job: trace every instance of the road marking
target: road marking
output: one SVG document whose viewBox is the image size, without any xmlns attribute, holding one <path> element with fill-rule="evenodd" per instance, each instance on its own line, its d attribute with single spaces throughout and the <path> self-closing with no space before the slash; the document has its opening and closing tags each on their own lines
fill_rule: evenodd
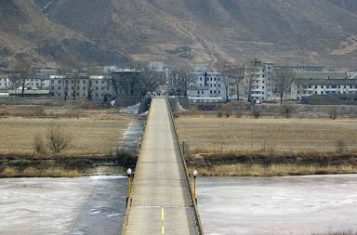
<svg viewBox="0 0 357 235">
<path fill-rule="evenodd" d="M 161 234 L 164 235 L 165 233 L 164 221 L 165 217 L 164 212 L 164 207 L 161 207 Z"/>
</svg>

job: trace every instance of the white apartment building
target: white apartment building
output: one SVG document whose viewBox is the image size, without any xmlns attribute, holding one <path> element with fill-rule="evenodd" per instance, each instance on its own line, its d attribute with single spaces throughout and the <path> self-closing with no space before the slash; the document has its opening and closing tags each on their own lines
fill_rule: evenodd
<svg viewBox="0 0 357 235">
<path fill-rule="evenodd" d="M 107 101 L 113 97 L 114 91 L 111 78 L 107 76 L 76 76 L 66 75 L 68 76 L 60 75 L 54 75 L 50 77 L 50 94 L 55 97 L 66 99 L 83 99 L 99 101 Z"/>
<path fill-rule="evenodd" d="M 4 90 L 12 88 L 11 87 L 11 83 L 7 75 L 0 75 L 0 90 Z"/>
<path fill-rule="evenodd" d="M 265 62 L 255 61 L 254 63 L 253 69 L 249 70 L 247 68 L 246 73 L 245 85 L 246 87 L 246 93 L 245 97 L 248 97 L 249 84 L 251 81 L 251 98 L 256 101 L 261 102 L 274 99 L 273 92 L 273 87 L 272 74 L 273 64 L 269 62 Z M 252 79 L 252 81 L 249 80 Z"/>
<path fill-rule="evenodd" d="M 308 72 L 303 73 L 298 73 L 296 79 L 293 81 L 291 89 L 291 98 L 294 100 L 302 100 L 302 98 L 314 95 L 337 95 L 342 94 L 353 95 L 357 94 L 357 78 L 350 76 L 344 72 L 313 72 L 315 73 Z"/>
<path fill-rule="evenodd" d="M 226 96 L 225 81 L 220 72 L 193 72 L 194 80 L 190 85 L 187 93 L 189 98 L 190 102 L 195 103 L 203 103 L 222 102 L 226 101 Z"/>
</svg>

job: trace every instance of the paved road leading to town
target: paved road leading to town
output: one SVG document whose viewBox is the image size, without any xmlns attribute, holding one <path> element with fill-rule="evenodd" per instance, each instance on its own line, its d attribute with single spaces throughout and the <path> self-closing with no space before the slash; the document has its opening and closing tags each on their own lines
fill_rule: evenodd
<svg viewBox="0 0 357 235">
<path fill-rule="evenodd" d="M 127 226 L 125 232 L 126 235 L 153 235 L 163 234 L 176 235 L 197 234 L 194 216 L 195 216 L 190 197 L 189 186 L 185 177 L 185 172 L 184 167 L 173 140 L 173 131 L 170 122 L 169 111 L 164 98 L 157 97 L 152 100 L 150 111 L 142 144 L 139 159 L 136 170 L 134 190 L 132 200 L 132 205 L 127 218 Z"/>
</svg>

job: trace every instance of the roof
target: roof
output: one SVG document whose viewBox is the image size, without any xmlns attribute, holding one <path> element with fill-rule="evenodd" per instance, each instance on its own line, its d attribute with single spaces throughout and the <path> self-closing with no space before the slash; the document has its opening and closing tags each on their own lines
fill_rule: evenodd
<svg viewBox="0 0 357 235">
<path fill-rule="evenodd" d="M 141 72 L 140 70 L 127 68 L 116 68 L 112 70 L 112 73 L 122 73 L 137 72 Z"/>
<path fill-rule="evenodd" d="M 357 79 L 297 79 L 299 80 L 294 80 L 294 83 L 298 85 L 357 85 Z"/>
<path fill-rule="evenodd" d="M 348 78 L 351 79 L 357 79 L 357 72 L 352 72 L 348 73 Z"/>
<path fill-rule="evenodd" d="M 299 72 L 301 71 L 295 73 L 296 80 L 297 79 L 345 79 L 348 77 L 347 72 L 342 72 L 324 71 L 311 71 L 305 72 L 307 71 Z"/>
<path fill-rule="evenodd" d="M 50 75 L 50 79 L 63 79 L 67 76 L 64 75 Z"/>
</svg>

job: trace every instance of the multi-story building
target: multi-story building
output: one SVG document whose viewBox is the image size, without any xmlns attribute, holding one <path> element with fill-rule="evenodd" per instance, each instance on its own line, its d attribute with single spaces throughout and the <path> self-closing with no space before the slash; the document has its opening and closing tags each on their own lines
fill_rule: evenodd
<svg viewBox="0 0 357 235">
<path fill-rule="evenodd" d="M 246 93 L 246 99 L 249 95 L 248 93 L 250 89 L 250 97 L 254 100 L 258 102 L 262 102 L 267 100 L 271 100 L 274 98 L 273 93 L 273 89 L 274 85 L 272 80 L 272 76 L 273 64 L 269 62 L 262 62 L 256 60 L 252 66 L 248 69 L 246 69 L 246 77 L 245 81 Z"/>
<path fill-rule="evenodd" d="M 217 72 L 193 72 L 193 80 L 188 88 L 187 94 L 190 102 L 195 103 L 219 102 L 226 101 L 227 97 L 226 95 L 229 88 L 226 89 L 226 85 L 229 86 L 228 78 L 224 78 L 221 73 Z"/>
<path fill-rule="evenodd" d="M 0 75 L 0 90 L 6 90 L 11 88 L 11 83 L 8 76 L 6 75 Z"/>
<path fill-rule="evenodd" d="M 114 97 L 114 91 L 111 78 L 107 76 L 90 76 L 58 75 L 54 75 L 50 77 L 50 94 L 55 97 L 66 99 L 84 99 L 98 101 L 107 101 Z"/>
<path fill-rule="evenodd" d="M 342 94 L 351 95 L 357 94 L 357 78 L 350 76 L 345 72 L 304 72 L 296 73 L 296 78 L 293 82 L 291 88 L 291 98 L 294 100 L 301 100 L 305 97 L 308 97 L 314 95 L 338 95 Z"/>
</svg>

